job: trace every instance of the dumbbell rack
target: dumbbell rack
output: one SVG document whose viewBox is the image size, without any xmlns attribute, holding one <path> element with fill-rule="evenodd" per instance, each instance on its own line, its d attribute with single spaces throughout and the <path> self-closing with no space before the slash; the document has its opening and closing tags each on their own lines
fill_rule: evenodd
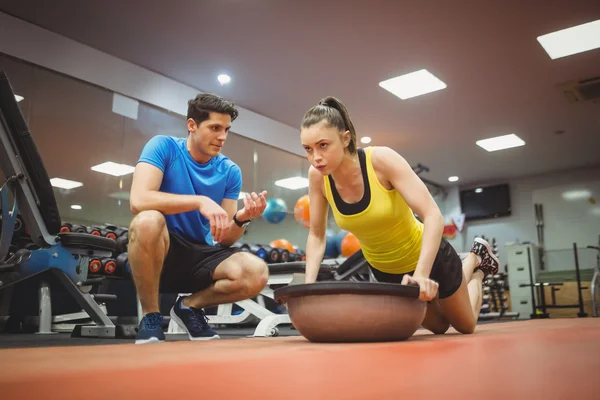
<svg viewBox="0 0 600 400">
<path fill-rule="evenodd" d="M 128 278 L 130 273 L 125 265 L 127 261 L 128 229 L 124 227 L 117 227 L 112 225 L 96 226 L 87 226 L 62 222 L 60 232 L 86 233 L 97 236 L 101 236 L 117 241 L 116 251 L 109 257 L 97 258 L 89 258 L 87 278 L 79 287 L 90 295 L 90 301 L 96 302 L 103 313 L 107 313 L 106 302 L 117 300 L 117 295 L 104 293 L 108 279 L 121 279 Z M 61 332 L 73 332 L 77 325 L 94 323 L 86 311 L 82 311 L 68 314 L 52 315 L 50 299 L 50 286 L 42 283 L 38 294 L 40 301 L 39 316 L 25 316 L 20 320 L 9 318 L 7 324 L 18 331 L 22 323 L 38 327 L 37 334 L 49 334 Z M 20 216 L 18 216 L 14 234 L 12 239 L 7 258 L 12 256 L 21 249 L 35 250 L 40 249 L 32 241 Z M 3 310 L 3 314 L 8 314 L 8 310 Z"/>
<path fill-rule="evenodd" d="M 231 247 L 240 248 L 241 251 L 248 252 L 257 256 L 269 264 L 302 261 L 306 260 L 304 250 L 298 249 L 294 252 L 290 252 L 288 249 L 271 247 L 270 245 L 246 243 L 242 243 L 238 242 Z"/>
<path fill-rule="evenodd" d="M 508 288 L 507 282 L 507 274 L 500 271 L 497 275 L 489 276 L 483 281 L 483 286 L 482 291 L 483 295 L 482 300 L 482 305 L 479 317 L 480 320 L 485 320 L 505 318 L 518 318 L 519 314 L 518 312 L 508 312 L 509 307 L 507 302 L 508 298 L 505 294 L 505 292 Z M 492 238 L 491 241 L 482 236 L 483 239 L 489 242 L 492 247 L 494 255 L 498 258 L 498 248 L 496 238 Z"/>
</svg>

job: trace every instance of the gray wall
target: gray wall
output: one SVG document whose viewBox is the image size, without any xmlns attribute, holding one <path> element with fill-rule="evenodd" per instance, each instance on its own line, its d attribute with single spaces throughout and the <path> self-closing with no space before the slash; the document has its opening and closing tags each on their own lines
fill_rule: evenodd
<svg viewBox="0 0 600 400">
<path fill-rule="evenodd" d="M 586 185 L 597 181 L 600 176 L 600 167 L 596 167 L 530 177 L 509 181 L 511 193 L 512 215 L 508 217 L 466 223 L 463 233 L 458 233 L 450 242 L 459 252 L 468 251 L 474 237 L 484 235 L 488 238 L 494 238 L 498 241 L 499 253 L 502 265 L 506 263 L 505 244 L 509 242 L 527 242 L 538 243 L 535 223 L 534 196 L 538 197 L 549 188 L 558 187 L 567 187 L 579 184 Z M 568 212 L 559 210 L 544 216 L 546 221 L 545 236 L 554 238 L 547 249 L 551 256 L 547 271 L 573 268 L 572 242 L 577 241 L 579 247 L 597 244 L 600 233 L 600 215 L 595 215 L 590 213 L 582 228 L 581 219 L 577 224 L 571 223 Z M 461 211 L 458 195 L 458 188 L 451 189 L 444 205 L 444 211 L 446 215 L 451 215 Z M 588 268 L 594 265 L 595 252 L 588 250 L 582 250 L 580 256 L 581 268 Z M 491 182 L 468 186 L 470 187 L 483 186 L 501 182 Z M 597 205 L 600 208 L 600 193 L 596 193 Z M 582 229 L 586 231 L 586 235 L 581 235 Z"/>
</svg>

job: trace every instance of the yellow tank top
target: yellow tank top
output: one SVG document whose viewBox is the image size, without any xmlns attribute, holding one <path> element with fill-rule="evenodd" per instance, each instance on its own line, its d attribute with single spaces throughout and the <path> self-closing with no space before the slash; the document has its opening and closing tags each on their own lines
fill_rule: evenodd
<svg viewBox="0 0 600 400">
<path fill-rule="evenodd" d="M 349 204 L 344 202 L 338 194 L 333 181 L 328 175 L 324 177 L 325 196 L 332 210 L 337 225 L 342 229 L 353 233 L 360 243 L 365 259 L 375 268 L 383 272 L 397 274 L 407 273 L 415 270 L 420 253 L 423 230 L 423 224 L 417 220 L 412 211 L 396 189 L 389 190 L 382 186 L 377 177 L 371 162 L 372 147 L 364 149 L 358 149 L 365 190 L 363 197 L 358 203 Z"/>
</svg>

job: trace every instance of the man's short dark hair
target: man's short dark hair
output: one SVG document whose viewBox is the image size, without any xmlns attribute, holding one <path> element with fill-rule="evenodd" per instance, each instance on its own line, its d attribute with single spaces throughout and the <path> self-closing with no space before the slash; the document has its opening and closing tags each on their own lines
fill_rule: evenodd
<svg viewBox="0 0 600 400">
<path fill-rule="evenodd" d="M 232 123 L 236 119 L 239 113 L 232 102 L 226 100 L 215 94 L 209 93 L 200 93 L 193 99 L 188 101 L 188 107 L 187 118 L 195 120 L 197 124 L 209 119 L 210 112 L 230 115 Z"/>
</svg>

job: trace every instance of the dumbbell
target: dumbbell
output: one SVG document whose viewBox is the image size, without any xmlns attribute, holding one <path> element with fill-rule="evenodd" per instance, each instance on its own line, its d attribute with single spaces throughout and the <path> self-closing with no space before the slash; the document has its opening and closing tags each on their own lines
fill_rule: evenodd
<svg viewBox="0 0 600 400">
<path fill-rule="evenodd" d="M 128 251 L 128 232 L 126 231 L 121 234 L 121 235 L 117 237 L 116 242 L 116 248 L 115 253 L 120 254 Z"/>
<path fill-rule="evenodd" d="M 85 226 L 77 224 L 73 224 L 71 228 L 71 232 L 76 233 L 87 233 L 87 229 Z"/>
<path fill-rule="evenodd" d="M 106 227 L 100 231 L 102 236 L 110 239 L 115 240 L 117 239 L 117 236 L 113 228 L 111 227 Z"/>
<path fill-rule="evenodd" d="M 68 223 L 63 223 L 61 226 L 60 231 L 58 232 L 63 233 L 72 232 L 72 224 Z"/>
<path fill-rule="evenodd" d="M 262 248 L 260 246 L 254 245 L 249 245 L 249 252 L 266 261 L 266 251 Z"/>
<path fill-rule="evenodd" d="M 280 258 L 280 262 L 286 262 L 290 261 L 291 256 L 290 252 L 286 249 L 279 248 Z"/>
<path fill-rule="evenodd" d="M 60 232 L 63 233 L 87 233 L 87 229 L 85 226 L 77 224 L 64 223 L 61 225 Z"/>
<path fill-rule="evenodd" d="M 98 274 L 102 268 L 102 262 L 100 259 L 94 258 L 89 260 L 89 272 L 93 274 Z"/>
<path fill-rule="evenodd" d="M 276 263 L 280 262 L 280 253 L 277 249 L 272 247 L 268 245 L 260 245 L 261 248 L 266 252 L 266 256 L 265 261 L 268 263 Z"/>
<path fill-rule="evenodd" d="M 117 266 L 115 260 L 111 258 L 104 258 L 100 261 L 102 262 L 102 267 L 104 274 L 108 275 L 112 275 L 116 272 Z"/>
<path fill-rule="evenodd" d="M 301 249 L 297 249 L 299 250 L 296 250 L 297 257 L 297 261 L 305 261 L 306 259 L 306 253 Z"/>
<path fill-rule="evenodd" d="M 87 233 L 96 236 L 102 236 L 101 230 L 99 227 L 95 226 L 87 226 L 86 229 Z"/>
<path fill-rule="evenodd" d="M 123 277 L 128 277 L 131 273 L 131 271 L 130 266 L 128 260 L 128 254 L 126 251 L 125 253 L 119 254 L 119 255 L 116 259 L 116 275 Z"/>
</svg>

